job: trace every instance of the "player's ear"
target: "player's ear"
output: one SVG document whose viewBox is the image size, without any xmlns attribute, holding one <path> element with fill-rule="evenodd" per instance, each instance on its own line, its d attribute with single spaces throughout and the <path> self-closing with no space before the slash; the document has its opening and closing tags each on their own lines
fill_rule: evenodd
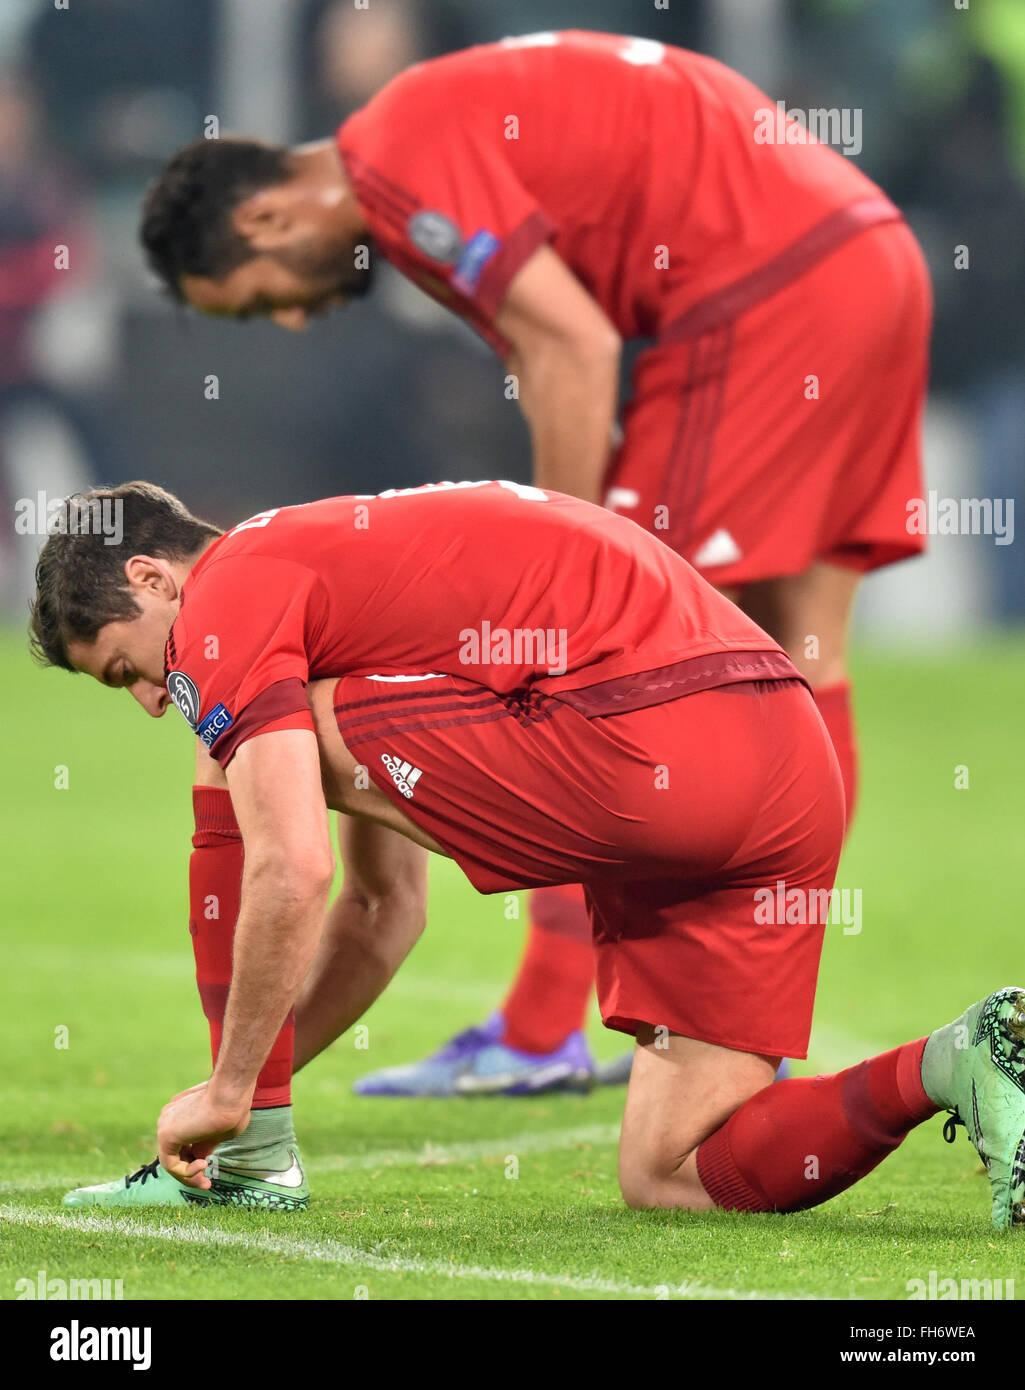
<svg viewBox="0 0 1025 1390">
<path fill-rule="evenodd" d="M 274 251 L 290 236 L 294 226 L 294 214 L 290 199 L 285 195 L 284 185 L 275 185 L 256 191 L 240 202 L 233 211 L 232 218 L 235 231 L 248 242 L 255 252 Z"/>
<path fill-rule="evenodd" d="M 167 562 L 159 558 L 142 555 L 134 555 L 125 562 L 125 574 L 131 587 L 155 593 L 160 597 L 169 599 L 178 596 L 178 586 Z"/>
</svg>

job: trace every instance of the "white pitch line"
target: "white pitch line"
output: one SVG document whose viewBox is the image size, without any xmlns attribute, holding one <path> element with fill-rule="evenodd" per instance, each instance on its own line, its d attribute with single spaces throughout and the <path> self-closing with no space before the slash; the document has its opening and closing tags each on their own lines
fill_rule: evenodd
<svg viewBox="0 0 1025 1390">
<path fill-rule="evenodd" d="M 619 1124 L 595 1124 L 546 1132 L 522 1133 L 511 1137 L 447 1144 L 435 1144 L 429 1141 L 419 1150 L 396 1148 L 349 1155 L 339 1154 L 311 1158 L 308 1164 L 311 1173 L 352 1170 L 364 1170 L 393 1166 L 430 1167 L 453 1164 L 491 1157 L 502 1159 L 508 1156 L 554 1151 L 580 1144 L 610 1144 L 619 1141 Z"/>
<path fill-rule="evenodd" d="M 193 1225 L 137 1224 L 125 1218 L 52 1212 L 0 1204 L 0 1219 L 24 1226 L 54 1227 L 74 1234 L 109 1234 L 128 1239 L 159 1240 L 202 1247 L 243 1250 L 248 1253 L 276 1255 L 390 1273 L 416 1274 L 436 1278 L 558 1288 L 581 1293 L 597 1293 L 653 1299 L 683 1297 L 711 1300 L 775 1301 L 814 1300 L 815 1295 L 771 1293 L 756 1290 L 722 1289 L 686 1280 L 677 1285 L 640 1285 L 594 1275 L 582 1276 L 524 1268 L 512 1269 L 397 1256 L 389 1257 L 331 1240 L 311 1241 L 264 1234 L 256 1236 Z"/>
</svg>

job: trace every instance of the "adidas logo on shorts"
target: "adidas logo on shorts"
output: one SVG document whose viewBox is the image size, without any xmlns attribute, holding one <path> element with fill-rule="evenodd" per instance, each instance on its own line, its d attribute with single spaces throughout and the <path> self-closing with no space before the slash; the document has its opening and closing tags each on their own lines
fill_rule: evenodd
<svg viewBox="0 0 1025 1390">
<path fill-rule="evenodd" d="M 400 792 L 408 799 L 413 799 L 415 784 L 422 775 L 422 770 L 414 767 L 407 761 L 402 761 L 398 758 L 387 754 L 382 754 L 381 760 L 390 772 L 393 781 Z"/>
</svg>

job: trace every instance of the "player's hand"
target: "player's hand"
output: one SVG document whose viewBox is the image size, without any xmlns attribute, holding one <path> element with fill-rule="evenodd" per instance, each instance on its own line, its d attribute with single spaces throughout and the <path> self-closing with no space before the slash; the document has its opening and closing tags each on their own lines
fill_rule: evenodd
<svg viewBox="0 0 1025 1390">
<path fill-rule="evenodd" d="M 158 1123 L 158 1151 L 161 1164 L 173 1177 L 190 1186 L 203 1190 L 209 1189 L 212 1184 L 205 1172 L 208 1158 L 219 1143 L 244 1131 L 249 1122 L 249 1106 L 219 1104 L 209 1095 L 209 1082 L 203 1082 L 174 1096 L 162 1110 Z"/>
</svg>

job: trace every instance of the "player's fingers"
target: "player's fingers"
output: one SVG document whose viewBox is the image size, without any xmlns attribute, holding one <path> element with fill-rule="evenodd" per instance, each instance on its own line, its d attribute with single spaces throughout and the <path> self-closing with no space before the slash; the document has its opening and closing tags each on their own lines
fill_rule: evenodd
<svg viewBox="0 0 1025 1390">
<path fill-rule="evenodd" d="M 207 1161 L 206 1157 L 200 1157 L 192 1160 L 187 1166 L 187 1176 L 185 1180 L 191 1185 L 206 1191 L 211 1187 L 211 1179 L 206 1175 Z"/>
<path fill-rule="evenodd" d="M 178 1151 L 162 1150 L 160 1155 L 161 1165 L 176 1179 L 186 1185 L 205 1191 L 211 1187 L 211 1182 L 205 1173 L 207 1162 L 206 1158 L 189 1158 L 189 1151 L 177 1150 Z"/>
</svg>

